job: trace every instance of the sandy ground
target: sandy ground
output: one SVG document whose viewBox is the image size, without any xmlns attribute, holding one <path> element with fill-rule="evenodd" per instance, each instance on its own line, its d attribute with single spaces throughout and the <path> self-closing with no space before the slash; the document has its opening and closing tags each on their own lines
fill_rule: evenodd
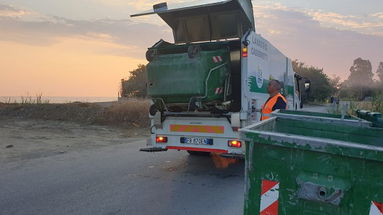
<svg viewBox="0 0 383 215">
<path fill-rule="evenodd" d="M 103 126 L 78 124 L 78 123 L 56 121 L 4 118 L 0 120 L 0 163 L 25 160 L 30 159 L 44 157 L 74 151 L 106 146 L 114 144 L 123 144 L 135 139 L 148 136 L 148 129 L 126 129 Z"/>
</svg>

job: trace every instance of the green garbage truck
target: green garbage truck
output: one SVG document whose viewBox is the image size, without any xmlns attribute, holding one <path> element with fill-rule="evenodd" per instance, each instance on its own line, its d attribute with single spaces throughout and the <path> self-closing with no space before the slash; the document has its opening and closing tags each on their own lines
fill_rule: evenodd
<svg viewBox="0 0 383 215">
<path fill-rule="evenodd" d="M 148 49 L 146 56 L 148 62 L 147 69 L 148 75 L 147 92 L 153 103 L 150 109 L 151 125 L 151 137 L 147 143 L 147 147 L 140 150 L 149 152 L 164 151 L 171 149 L 180 150 L 186 150 L 191 154 L 215 152 L 227 157 L 243 157 L 245 150 L 244 144 L 239 140 L 238 129 L 260 120 L 260 115 L 258 111 L 268 98 L 267 87 L 271 79 L 279 80 L 283 84 L 282 92 L 288 100 L 288 108 L 292 110 L 301 108 L 301 94 L 305 91 L 302 77 L 296 75 L 293 70 L 291 60 L 260 35 L 256 33 L 255 24 L 251 0 L 226 0 L 213 3 L 198 5 L 192 5 L 179 8 L 171 8 L 165 3 L 154 5 L 152 10 L 131 16 L 134 17 L 153 14 L 157 14 L 173 31 L 174 42 L 168 42 L 161 40 Z"/>
</svg>

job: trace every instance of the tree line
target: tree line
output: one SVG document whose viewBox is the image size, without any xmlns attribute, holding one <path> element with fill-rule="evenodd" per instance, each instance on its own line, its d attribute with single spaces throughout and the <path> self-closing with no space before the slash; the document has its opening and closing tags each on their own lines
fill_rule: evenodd
<svg viewBox="0 0 383 215">
<path fill-rule="evenodd" d="M 355 100 L 360 101 L 367 100 L 371 100 L 377 97 L 382 97 L 383 93 L 383 62 L 380 63 L 375 73 L 374 73 L 370 60 L 365 60 L 359 57 L 353 61 L 353 64 L 350 68 L 348 77 L 343 82 L 339 76 L 331 78 L 320 69 L 312 66 L 308 66 L 297 60 L 293 61 L 293 67 L 295 72 L 311 81 L 311 91 L 305 98 L 309 101 L 325 102 L 331 97 L 337 97 L 346 100 Z M 377 80 L 373 78 L 377 76 Z"/>
</svg>

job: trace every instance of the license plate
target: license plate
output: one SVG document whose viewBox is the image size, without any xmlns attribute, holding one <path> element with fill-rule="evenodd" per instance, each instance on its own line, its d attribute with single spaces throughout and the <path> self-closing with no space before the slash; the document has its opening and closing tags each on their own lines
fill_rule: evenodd
<svg viewBox="0 0 383 215">
<path fill-rule="evenodd" d="M 185 144 L 202 145 L 213 145 L 213 141 L 212 139 L 197 137 L 191 137 L 185 138 L 187 137 L 181 137 L 181 143 Z"/>
</svg>

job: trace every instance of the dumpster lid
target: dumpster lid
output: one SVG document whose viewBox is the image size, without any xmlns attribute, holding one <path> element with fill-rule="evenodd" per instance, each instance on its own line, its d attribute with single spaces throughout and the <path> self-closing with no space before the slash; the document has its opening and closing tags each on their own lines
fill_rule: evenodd
<svg viewBox="0 0 383 215">
<path fill-rule="evenodd" d="M 131 15 L 131 17 L 135 17 L 152 14 L 158 14 L 172 29 L 175 43 L 186 43 L 202 41 L 208 41 L 225 39 L 240 38 L 250 29 L 255 30 L 253 11 L 251 0 L 226 0 L 223 1 L 207 4 L 185 7 L 172 9 L 168 9 L 167 4 L 165 3 L 158 4 L 153 6 L 153 10 L 147 12 Z"/>
</svg>

